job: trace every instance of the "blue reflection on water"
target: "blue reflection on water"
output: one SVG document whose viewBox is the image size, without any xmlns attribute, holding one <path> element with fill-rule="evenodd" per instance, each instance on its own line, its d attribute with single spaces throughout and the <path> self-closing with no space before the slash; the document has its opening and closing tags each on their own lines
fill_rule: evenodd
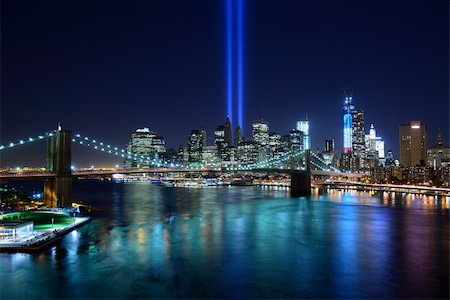
<svg viewBox="0 0 450 300">
<path fill-rule="evenodd" d="M 426 196 L 391 195 L 335 190 L 307 198 L 291 199 L 286 189 L 271 189 L 256 187 L 228 187 L 204 189 L 162 188 L 143 183 L 117 184 L 102 182 L 75 182 L 74 197 L 92 205 L 95 210 L 93 221 L 63 238 L 58 244 L 39 254 L 0 254 L 1 298 L 217 298 L 448 298 L 448 199 L 431 199 Z M 176 214 L 175 220 L 171 223 L 165 221 L 166 214 Z"/>
</svg>

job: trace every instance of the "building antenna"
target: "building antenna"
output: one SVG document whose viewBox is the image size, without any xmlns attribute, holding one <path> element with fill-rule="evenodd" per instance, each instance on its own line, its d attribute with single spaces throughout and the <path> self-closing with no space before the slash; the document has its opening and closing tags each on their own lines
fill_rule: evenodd
<svg viewBox="0 0 450 300">
<path fill-rule="evenodd" d="M 308 116 L 306 111 L 306 121 L 308 121 Z"/>
<path fill-rule="evenodd" d="M 351 98 L 353 94 L 353 88 L 350 95 Z"/>
<path fill-rule="evenodd" d="M 345 88 L 343 88 L 344 96 L 347 97 L 347 94 L 346 93 Z"/>
</svg>

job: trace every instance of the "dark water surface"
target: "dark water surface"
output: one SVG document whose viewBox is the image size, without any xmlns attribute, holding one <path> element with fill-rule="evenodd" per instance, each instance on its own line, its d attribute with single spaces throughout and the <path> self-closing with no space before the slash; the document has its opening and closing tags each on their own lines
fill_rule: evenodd
<svg viewBox="0 0 450 300">
<path fill-rule="evenodd" d="M 226 187 L 197 189 L 160 187 L 145 183 L 86 182 L 74 182 L 74 198 L 90 205 L 95 209 L 93 221 L 67 235 L 54 246 L 38 254 L 0 254 L 0 299 L 17 298 L 23 299 L 76 298 L 291 298 L 449 298 L 449 199 L 401 194 L 332 191 L 322 195 L 315 194 L 309 198 L 291 199 L 287 189 L 271 189 L 259 187 Z M 176 217 L 171 224 L 164 221 L 164 216 L 174 213 Z"/>
</svg>

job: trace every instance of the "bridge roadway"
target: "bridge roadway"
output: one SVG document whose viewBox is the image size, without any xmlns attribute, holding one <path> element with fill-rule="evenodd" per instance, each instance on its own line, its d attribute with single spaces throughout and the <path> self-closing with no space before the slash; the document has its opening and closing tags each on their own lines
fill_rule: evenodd
<svg viewBox="0 0 450 300">
<path fill-rule="evenodd" d="M 95 169 L 81 170 L 72 172 L 72 176 L 76 177 L 87 176 L 121 174 L 130 174 L 153 173 L 190 173 L 225 172 L 221 169 L 203 168 L 196 169 L 186 168 L 116 168 L 112 168 L 110 169 Z M 31 172 L 4 172 L 0 173 L 0 178 L 5 180 L 10 179 L 47 179 L 54 178 L 56 174 L 52 172 L 48 172 L 40 171 L 42 172 L 33 171 Z M 357 173 L 347 173 L 331 171 L 311 170 L 311 175 L 316 176 L 341 177 L 354 178 L 365 176 L 365 174 Z M 253 170 L 230 170 L 224 171 L 231 173 L 256 171 L 257 172 L 280 173 L 290 174 L 293 170 L 287 169 L 255 169 Z"/>
</svg>

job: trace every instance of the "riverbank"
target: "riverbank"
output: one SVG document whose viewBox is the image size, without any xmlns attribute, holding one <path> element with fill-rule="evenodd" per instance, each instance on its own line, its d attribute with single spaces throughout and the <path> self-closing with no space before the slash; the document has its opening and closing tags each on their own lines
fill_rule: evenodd
<svg viewBox="0 0 450 300">
<path fill-rule="evenodd" d="M 90 217 L 77 217 L 73 223 L 67 226 L 62 227 L 52 230 L 39 231 L 35 231 L 33 237 L 24 241 L 14 242 L 0 242 L 0 252 L 35 252 L 40 251 L 49 246 L 53 244 L 64 236 L 71 231 L 85 224 L 90 221 Z"/>
</svg>

